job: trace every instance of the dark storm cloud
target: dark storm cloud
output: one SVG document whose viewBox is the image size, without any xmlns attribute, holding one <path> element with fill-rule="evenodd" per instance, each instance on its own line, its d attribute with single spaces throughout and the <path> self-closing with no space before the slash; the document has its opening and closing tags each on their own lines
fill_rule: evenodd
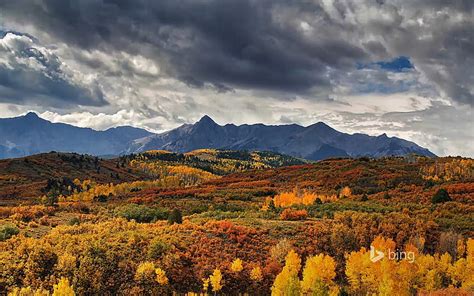
<svg viewBox="0 0 474 296">
<path fill-rule="evenodd" d="M 474 65 L 474 1 L 465 0 L 449 1 L 410 1 L 400 7 L 407 13 L 406 18 L 412 18 L 417 24 L 412 23 L 405 26 L 403 34 L 394 34 L 399 36 L 389 41 L 388 45 L 410 56 L 416 68 L 425 74 L 427 79 L 437 87 L 442 95 L 455 101 L 474 106 L 474 75 L 472 69 Z"/>
<path fill-rule="evenodd" d="M 100 106 L 107 103 L 104 98 L 102 93 L 98 87 L 93 85 L 85 86 L 75 82 L 73 77 L 64 72 L 61 60 L 49 50 L 38 45 L 30 37 L 9 32 L 5 34 L 0 40 L 0 102 L 6 102 L 20 104 L 27 102 L 47 106 L 61 106 L 74 104 L 81 105 L 89 105 Z"/>
<path fill-rule="evenodd" d="M 107 53 L 122 52 L 145 57 L 159 64 L 160 73 L 152 75 L 175 78 L 194 88 L 211 87 L 220 92 L 238 88 L 267 90 L 309 94 L 322 98 L 328 97 L 341 84 L 337 79 L 347 72 L 355 71 L 358 63 L 374 63 L 404 56 L 422 77 L 413 83 L 430 85 L 441 97 L 472 106 L 474 102 L 474 78 L 472 72 L 474 61 L 474 2 L 469 0 L 442 1 L 438 0 L 407 1 L 343 0 L 326 1 L 242 0 L 190 0 L 186 1 L 168 0 L 155 1 L 141 0 L 88 0 L 84 1 L 60 0 L 17 1 L 0 1 L 0 7 L 6 24 L 12 24 L 17 28 L 29 28 L 51 41 L 89 52 L 99 51 Z M 108 73 L 120 76 L 132 76 L 136 69 L 124 62 L 122 68 Z M 377 91 L 388 87 L 373 87 L 369 86 L 355 90 Z M 96 60 L 91 65 L 98 68 L 107 66 Z"/>
<path fill-rule="evenodd" d="M 286 13 L 302 15 L 308 11 L 329 22 L 324 11 L 318 4 L 304 3 L 293 5 L 289 12 L 285 1 L 231 1 L 227 0 L 199 1 L 60 1 L 15 1 L 3 2 L 2 8 L 9 18 L 16 18 L 34 24 L 39 29 L 70 45 L 89 50 L 97 49 L 107 51 L 124 50 L 133 54 L 140 54 L 156 59 L 167 73 L 195 87 L 200 87 L 207 83 L 215 85 L 218 90 L 225 90 L 231 87 L 242 87 L 272 89 L 288 91 L 304 91 L 314 87 L 331 88 L 327 74 L 327 67 L 346 68 L 352 66 L 354 60 L 362 60 L 366 55 L 362 49 L 330 34 L 330 30 L 321 28 L 316 39 L 305 37 L 299 30 L 299 21 L 289 27 Z"/>
</svg>

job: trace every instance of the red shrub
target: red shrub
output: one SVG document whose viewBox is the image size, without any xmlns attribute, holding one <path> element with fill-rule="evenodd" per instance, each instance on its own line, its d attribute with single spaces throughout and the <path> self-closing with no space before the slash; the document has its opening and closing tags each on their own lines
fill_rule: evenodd
<svg viewBox="0 0 474 296">
<path fill-rule="evenodd" d="M 280 215 L 280 219 L 285 220 L 290 220 L 294 221 L 297 220 L 304 220 L 307 218 L 308 214 L 309 213 L 305 210 L 295 210 L 290 208 L 286 208 Z"/>
</svg>

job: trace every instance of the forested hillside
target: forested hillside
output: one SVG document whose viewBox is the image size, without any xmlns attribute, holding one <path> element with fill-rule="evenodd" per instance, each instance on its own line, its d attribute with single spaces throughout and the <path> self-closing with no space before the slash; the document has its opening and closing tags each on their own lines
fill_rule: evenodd
<svg viewBox="0 0 474 296">
<path fill-rule="evenodd" d="M 149 151 L 139 154 L 128 155 L 117 158 L 105 159 L 94 156 L 71 153 L 52 152 L 14 159 L 0 160 L 0 204 L 13 200 L 14 202 L 19 200 L 32 202 L 38 196 L 51 194 L 67 196 L 79 188 L 76 184 L 80 179 L 80 183 L 114 184 L 138 181 L 156 180 L 170 175 L 183 174 L 191 175 L 195 174 L 208 175 L 223 175 L 253 169 L 264 169 L 305 163 L 305 161 L 272 152 L 252 152 L 208 149 L 206 150 L 198 150 L 183 154 L 166 151 Z M 185 184 L 191 185 L 192 179 Z"/>
<path fill-rule="evenodd" d="M 166 295 L 175 292 L 225 295 L 238 292 L 254 295 L 414 295 L 471 295 L 474 291 L 474 160 L 466 158 L 395 157 L 376 159 L 334 159 L 310 163 L 273 153 L 201 150 L 183 154 L 155 151 L 106 160 L 81 155 L 52 153 L 2 162 L 4 175 L 14 175 L 30 189 L 20 198 L 1 198 L 5 206 L 0 207 L 0 291 L 21 295 L 46 294 L 54 290 L 73 291 L 78 295 Z M 370 261 L 370 246 L 382 252 L 403 251 L 413 255 L 413 260 L 392 260 L 387 256 L 377 262 Z M 2 183 L 1 188 L 11 188 L 12 183 Z"/>
</svg>

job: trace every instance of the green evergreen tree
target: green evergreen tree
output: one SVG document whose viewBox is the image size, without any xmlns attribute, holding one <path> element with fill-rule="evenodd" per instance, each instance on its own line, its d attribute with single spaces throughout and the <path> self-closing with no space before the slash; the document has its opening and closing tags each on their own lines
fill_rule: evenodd
<svg viewBox="0 0 474 296">
<path fill-rule="evenodd" d="M 442 203 L 450 201 L 452 201 L 451 196 L 450 198 L 449 194 L 446 189 L 442 188 L 441 188 L 434 194 L 432 198 L 432 202 L 433 204 Z"/>
<path fill-rule="evenodd" d="M 180 224 L 182 223 L 182 215 L 181 211 L 177 209 L 173 209 L 169 215 L 168 218 L 168 224 L 170 224 L 171 225 L 175 223 Z"/>
</svg>

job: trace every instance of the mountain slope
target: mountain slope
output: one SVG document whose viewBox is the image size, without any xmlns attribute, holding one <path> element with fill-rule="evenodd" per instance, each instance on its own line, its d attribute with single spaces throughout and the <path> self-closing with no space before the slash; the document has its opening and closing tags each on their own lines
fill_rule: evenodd
<svg viewBox="0 0 474 296">
<path fill-rule="evenodd" d="M 148 175 L 125 164 L 119 165 L 118 159 L 101 159 L 97 157 L 72 153 L 65 153 L 51 152 L 20 158 L 0 160 L 0 201 L 15 200 L 31 200 L 45 194 L 44 190 L 49 180 L 60 180 L 64 179 L 73 180 L 77 178 L 82 181 L 86 179 L 100 183 L 119 183 L 147 179 Z"/>
<path fill-rule="evenodd" d="M 413 153 L 431 157 L 436 156 L 427 149 L 423 148 L 412 142 L 395 137 L 388 137 L 384 134 L 377 137 L 360 134 L 346 134 L 338 131 L 321 122 L 305 127 L 294 124 L 290 125 L 270 126 L 259 124 L 238 126 L 231 124 L 223 126 L 218 125 L 209 116 L 205 116 L 193 125 L 187 124 L 165 133 L 149 136 L 135 140 L 126 152 L 131 153 L 141 152 L 149 150 L 160 149 L 178 152 L 186 152 L 203 148 L 240 150 L 261 151 L 272 151 L 311 160 L 318 160 L 330 157 L 337 157 L 346 156 L 355 157 L 364 156 L 379 157 L 395 155 L 405 155 Z"/>
<path fill-rule="evenodd" d="M 222 175 L 250 170 L 259 170 L 278 167 L 304 164 L 308 162 L 288 156 L 270 152 L 254 152 L 223 150 L 202 149 L 183 154 L 166 151 L 149 151 L 139 154 L 127 155 L 112 159 L 102 159 L 94 156 L 71 153 L 50 152 L 19 158 L 0 160 L 0 207 L 2 202 L 27 201 L 33 201 L 38 197 L 48 194 L 52 182 L 58 183 L 64 191 L 71 191 L 68 185 L 75 179 L 82 181 L 88 180 L 100 184 L 115 184 L 134 181 L 155 180 L 174 174 L 179 177 L 188 178 L 187 182 L 196 182 L 197 172 L 202 172 L 207 175 L 216 177 Z"/>
<path fill-rule="evenodd" d="M 257 151 L 253 152 L 243 151 L 206 149 L 201 149 L 185 153 L 178 153 L 162 150 L 152 150 L 136 155 L 123 156 L 122 158 L 131 159 L 130 165 L 135 168 L 138 168 L 153 175 L 153 171 L 161 165 L 184 166 L 192 167 L 206 171 L 216 175 L 223 175 L 250 170 L 274 168 L 286 166 L 306 164 L 306 161 L 289 156 L 271 152 L 261 152 Z"/>
<path fill-rule="evenodd" d="M 20 157 L 39 153 L 48 152 L 53 150 L 58 151 L 82 153 L 96 155 L 104 155 L 117 154 L 128 146 L 131 141 L 140 138 L 151 135 L 148 131 L 132 127 L 122 127 L 112 128 L 105 131 L 98 131 L 88 128 L 81 128 L 66 124 L 60 123 L 52 123 L 46 120 L 40 118 L 34 113 L 29 113 L 24 116 L 0 119 L 0 158 L 7 158 Z"/>
</svg>

